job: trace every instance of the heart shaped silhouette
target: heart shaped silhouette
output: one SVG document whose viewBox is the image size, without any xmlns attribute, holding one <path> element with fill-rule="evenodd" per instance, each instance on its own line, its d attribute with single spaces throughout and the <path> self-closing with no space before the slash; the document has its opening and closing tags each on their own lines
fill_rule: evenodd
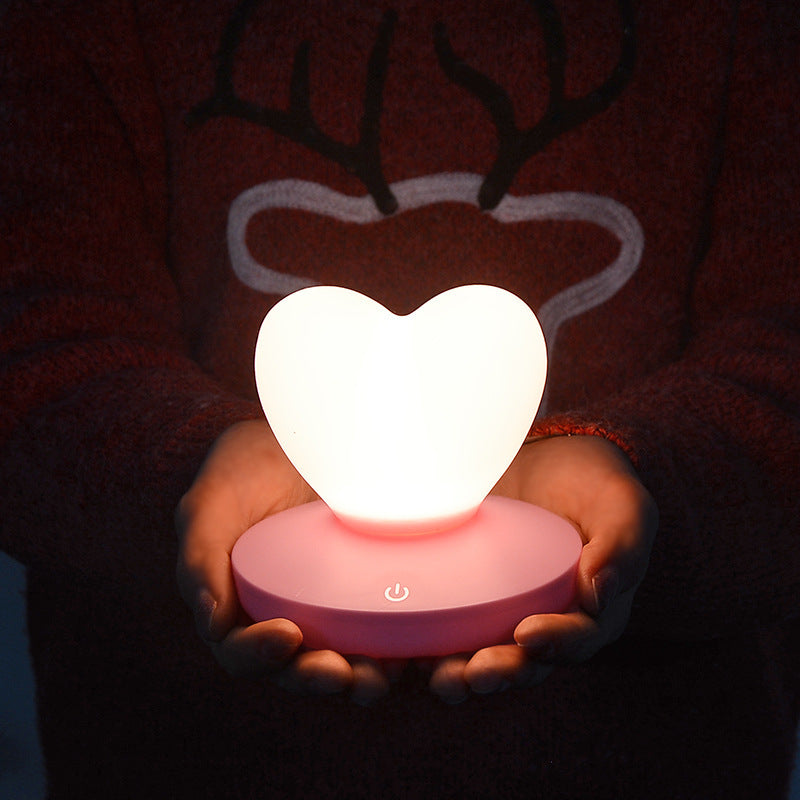
<svg viewBox="0 0 800 800">
<path fill-rule="evenodd" d="M 533 420 L 544 390 L 547 362 L 545 340 L 535 315 L 521 299 L 497 286 L 469 285 L 443 292 L 407 316 L 397 316 L 363 294 L 339 287 L 313 286 L 290 294 L 273 307 L 262 323 L 256 346 L 255 371 L 259 396 L 270 426 L 288 458 L 335 514 L 350 527 L 401 533 L 427 532 L 451 526 L 471 516 L 513 459 Z"/>
</svg>

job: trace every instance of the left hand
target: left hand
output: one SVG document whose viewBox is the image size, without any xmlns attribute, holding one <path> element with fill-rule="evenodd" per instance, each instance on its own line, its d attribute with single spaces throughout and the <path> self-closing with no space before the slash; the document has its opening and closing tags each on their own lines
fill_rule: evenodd
<svg viewBox="0 0 800 800">
<path fill-rule="evenodd" d="M 560 614 L 540 614 L 527 617 L 519 623 L 513 635 L 516 643 L 485 648 L 473 655 L 451 656 L 435 665 L 430 683 L 432 691 L 448 702 L 460 702 L 472 691 L 480 694 L 539 683 L 558 665 L 582 662 L 622 634 L 630 615 L 634 594 L 644 576 L 658 524 L 658 513 L 654 500 L 641 483 L 630 461 L 616 445 L 597 436 L 561 436 L 536 440 L 524 446 L 492 492 L 538 505 L 568 519 L 578 530 L 584 543 L 578 566 L 577 611 Z"/>
</svg>

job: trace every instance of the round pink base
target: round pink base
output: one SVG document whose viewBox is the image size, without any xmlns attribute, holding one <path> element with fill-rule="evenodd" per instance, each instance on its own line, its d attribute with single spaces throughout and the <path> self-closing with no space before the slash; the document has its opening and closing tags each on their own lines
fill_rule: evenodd
<svg viewBox="0 0 800 800">
<path fill-rule="evenodd" d="M 391 537 L 372 535 L 345 527 L 322 501 L 303 505 L 267 518 L 249 529 L 237 542 L 232 553 L 233 572 L 240 601 L 246 612 L 256 621 L 284 616 L 302 628 L 306 647 L 381 658 L 435 656 L 474 651 L 486 646 L 510 641 L 518 621 L 533 613 L 563 612 L 574 605 L 577 565 L 582 545 L 578 532 L 565 520 L 537 506 L 500 497 L 488 497 L 469 521 L 453 529 L 433 534 Z"/>
</svg>

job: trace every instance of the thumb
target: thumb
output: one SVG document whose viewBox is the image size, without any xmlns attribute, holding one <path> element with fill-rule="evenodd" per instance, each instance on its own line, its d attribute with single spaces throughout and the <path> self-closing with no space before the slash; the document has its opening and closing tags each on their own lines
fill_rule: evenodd
<svg viewBox="0 0 800 800">
<path fill-rule="evenodd" d="M 218 527 L 211 522 L 192 518 L 180 506 L 175 518 L 180 544 L 176 567 L 176 577 L 181 597 L 193 613 L 198 634 L 205 640 L 214 642 L 221 641 L 235 625 L 241 613 L 231 568 L 230 554 Z"/>
<path fill-rule="evenodd" d="M 595 617 L 603 613 L 617 597 L 637 588 L 644 577 L 649 561 L 649 554 L 658 524 L 658 511 L 652 498 L 640 484 L 631 486 L 632 490 L 626 512 L 619 513 L 624 506 L 619 505 L 616 518 L 610 515 L 601 517 L 607 522 L 591 532 L 581 554 L 578 573 L 578 594 L 581 607 Z"/>
</svg>

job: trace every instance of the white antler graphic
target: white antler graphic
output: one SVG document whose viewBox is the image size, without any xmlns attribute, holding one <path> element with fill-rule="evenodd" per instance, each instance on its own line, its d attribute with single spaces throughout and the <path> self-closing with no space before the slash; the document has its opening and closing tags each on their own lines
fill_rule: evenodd
<svg viewBox="0 0 800 800">
<path fill-rule="evenodd" d="M 577 221 L 593 223 L 607 230 L 619 240 L 621 246 L 617 258 L 603 270 L 558 293 L 544 303 L 537 311 L 549 348 L 553 349 L 560 326 L 567 320 L 586 312 L 611 298 L 638 269 L 644 246 L 644 232 L 633 213 L 625 206 L 611 198 L 585 193 L 564 192 L 520 197 L 505 195 L 498 205 L 487 213 L 501 223 L 536 221 Z M 244 284 L 260 292 L 282 296 L 296 290 L 316 283 L 313 279 L 290 274 L 269 268 L 253 259 L 246 243 L 246 231 L 250 220 L 256 213 L 273 208 L 301 210 L 330 217 L 343 222 L 370 224 L 386 219 L 376 207 L 371 196 L 351 197 L 316 183 L 290 179 L 260 184 L 242 193 L 231 205 L 227 230 L 229 251 L 234 272 Z M 394 183 L 389 187 L 398 203 L 398 213 L 442 202 L 458 202 L 477 207 L 477 191 L 483 180 L 482 176 L 466 173 L 442 173 Z"/>
<path fill-rule="evenodd" d="M 273 208 L 298 209 L 357 224 L 376 224 L 387 215 L 446 201 L 478 206 L 503 224 L 534 220 L 573 220 L 597 224 L 612 233 L 622 244 L 617 257 L 608 267 L 548 299 L 537 312 L 551 352 L 562 323 L 608 300 L 628 281 L 640 264 L 645 239 L 640 224 L 629 209 L 611 198 L 573 192 L 517 197 L 506 194 L 521 166 L 555 139 L 608 109 L 624 90 L 632 76 L 636 58 L 635 17 L 631 0 L 618 0 L 621 34 L 618 63 L 599 86 L 580 97 L 566 96 L 566 39 L 561 18 L 552 0 L 532 0 L 544 37 L 549 96 L 543 116 L 528 129 L 519 128 L 511 98 L 504 88 L 454 53 L 444 23 L 434 29 L 434 46 L 439 64 L 448 79 L 465 90 L 485 106 L 498 133 L 497 157 L 485 177 L 462 173 L 435 174 L 388 185 L 382 173 L 380 153 L 380 120 L 391 42 L 398 15 L 390 11 L 383 14 L 368 62 L 363 111 L 357 143 L 349 145 L 335 140 L 320 129 L 311 111 L 309 75 L 310 44 L 304 41 L 296 49 L 289 87 L 290 103 L 285 110 L 265 107 L 238 95 L 234 87 L 233 61 L 249 19 L 263 0 L 244 0 L 235 9 L 223 33 L 218 53 L 213 94 L 190 112 L 186 120 L 193 125 L 221 116 L 233 117 L 274 131 L 345 167 L 362 182 L 370 194 L 359 197 L 346 196 L 316 183 L 290 179 L 259 184 L 239 195 L 230 207 L 227 234 L 233 271 L 244 284 L 260 292 L 283 295 L 316 282 L 312 279 L 273 269 L 254 260 L 245 241 L 248 224 L 256 213 Z"/>
</svg>

